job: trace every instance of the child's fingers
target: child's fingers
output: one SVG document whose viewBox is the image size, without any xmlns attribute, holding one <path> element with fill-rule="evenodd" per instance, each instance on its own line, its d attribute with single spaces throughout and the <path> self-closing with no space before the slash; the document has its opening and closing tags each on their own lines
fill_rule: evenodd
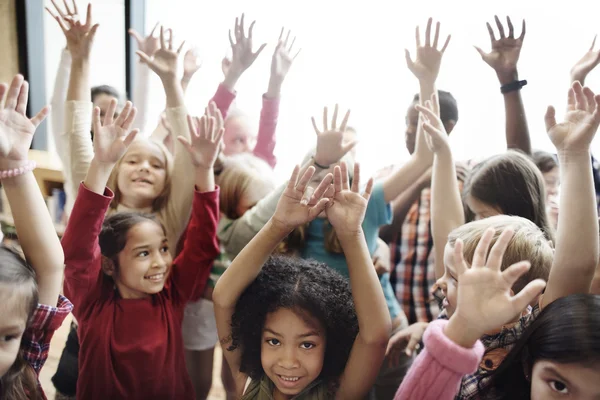
<svg viewBox="0 0 600 400">
<path fill-rule="evenodd" d="M 221 144 L 224 134 L 224 128 L 220 127 L 215 137 L 214 142 L 214 143 Z"/>
<path fill-rule="evenodd" d="M 313 187 L 309 186 L 308 186 L 304 192 L 300 201 L 300 204 L 303 205 L 308 205 L 310 201 L 313 196 L 314 191 L 315 191 Z"/>
<path fill-rule="evenodd" d="M 100 116 L 101 112 L 99 107 L 95 107 L 93 111 L 93 119 L 92 124 L 93 130 L 95 135 L 99 134 L 97 133 L 101 130 L 102 124 L 101 126 Z"/>
<path fill-rule="evenodd" d="M 532 303 L 536 296 L 540 295 L 542 291 L 546 286 L 546 282 L 540 279 L 536 279 L 525 286 L 519 293 L 512 297 L 512 302 L 514 306 L 515 310 L 521 310 L 525 309 L 528 305 Z"/>
<path fill-rule="evenodd" d="M 405 49 L 405 58 L 407 65 L 408 69 L 412 71 L 414 67 L 414 64 L 411 57 L 410 53 L 408 49 Z"/>
<path fill-rule="evenodd" d="M 161 25 L 160 30 L 160 36 L 159 34 L 161 49 L 166 49 L 167 47 L 166 40 L 165 42 L 165 37 L 164 26 Z"/>
<path fill-rule="evenodd" d="M 434 38 L 432 46 L 435 49 L 437 49 L 439 38 L 440 22 L 437 22 L 436 25 L 435 33 L 434 34 Z"/>
<path fill-rule="evenodd" d="M 323 179 L 314 191 L 311 201 L 316 201 L 320 199 L 325 195 L 329 188 L 333 180 L 333 175 L 329 172 Z"/>
<path fill-rule="evenodd" d="M 49 113 L 50 110 L 50 106 L 46 106 L 41 110 L 30 120 L 33 125 L 37 128 L 42 121 L 46 118 Z"/>
<path fill-rule="evenodd" d="M 493 270 L 500 271 L 504 254 L 511 240 L 514 235 L 514 230 L 510 228 L 506 228 L 501 234 L 492 248 L 490 252 L 486 263 L 487 267 Z"/>
<path fill-rule="evenodd" d="M 137 128 L 133 130 L 124 138 L 123 142 L 126 147 L 130 147 L 128 146 L 134 141 L 136 137 L 139 132 L 139 128 L 138 130 Z"/>
<path fill-rule="evenodd" d="M 425 45 L 426 47 L 430 47 L 431 45 L 431 32 L 432 18 L 429 18 L 428 21 L 426 28 L 425 39 Z"/>
<path fill-rule="evenodd" d="M 194 151 L 192 146 L 189 140 L 186 138 L 182 136 L 178 136 L 177 139 L 187 150 L 190 154 L 193 154 Z"/>
<path fill-rule="evenodd" d="M 198 137 L 203 138 L 207 137 L 206 136 L 207 125 L 206 116 L 204 115 L 200 117 L 196 117 L 196 123 L 198 127 Z"/>
<path fill-rule="evenodd" d="M 480 240 L 475 250 L 471 267 L 484 267 L 486 264 L 487 254 L 492 240 L 495 233 L 494 229 L 490 228 L 485 231 Z"/>
<path fill-rule="evenodd" d="M 340 126 L 340 131 L 345 132 L 347 128 L 347 124 L 350 116 L 351 111 L 349 110 L 348 109 L 344 117 Z"/>
<path fill-rule="evenodd" d="M 128 117 L 132 107 L 132 103 L 129 101 L 127 101 L 124 107 L 119 115 L 115 120 L 115 125 L 122 127 L 124 123 L 127 118 Z"/>
<path fill-rule="evenodd" d="M 548 106 L 544 119 L 545 121 L 546 130 L 549 131 L 557 124 L 555 116 L 556 112 L 553 106 Z"/>
<path fill-rule="evenodd" d="M 374 182 L 373 178 L 370 178 L 367 184 L 365 191 L 362 196 L 368 201 L 370 198 L 372 191 L 374 183 Z"/>
<path fill-rule="evenodd" d="M 343 187 L 341 170 L 339 166 L 335 166 L 334 169 L 334 187 L 335 193 L 338 193 L 342 191 Z"/>
<path fill-rule="evenodd" d="M 8 89 L 8 93 L 6 101 L 5 108 L 12 110 L 16 109 L 21 87 L 23 84 L 24 79 L 22 75 L 18 74 L 13 79 Z"/>
<path fill-rule="evenodd" d="M 455 243 L 453 252 L 454 258 L 454 266 L 458 275 L 461 276 L 467 269 L 466 263 L 464 259 L 463 250 L 464 245 L 462 239 L 457 239 Z"/>
<path fill-rule="evenodd" d="M 325 210 L 329 203 L 329 199 L 328 198 L 324 198 L 319 200 L 319 201 L 315 206 L 310 208 L 309 211 L 309 217 L 311 220 L 318 217 L 321 213 Z"/>
<path fill-rule="evenodd" d="M 342 151 L 345 155 L 346 154 L 350 151 L 356 146 L 358 142 L 357 140 L 354 140 L 342 145 Z"/>
<path fill-rule="evenodd" d="M 525 273 L 529 270 L 531 266 L 530 262 L 526 261 L 521 261 L 510 266 L 501 273 L 503 277 L 509 287 L 512 287 L 517 280 Z"/>
<path fill-rule="evenodd" d="M 27 107 L 29 91 L 29 85 L 27 81 L 24 81 L 20 88 L 19 95 L 17 101 L 16 111 L 21 114 L 25 115 Z"/>
<path fill-rule="evenodd" d="M 296 190 L 301 192 L 304 193 L 308 184 L 313 176 L 315 172 L 315 168 L 311 166 L 305 172 L 300 178 L 297 183 L 296 186 Z"/>
<path fill-rule="evenodd" d="M 583 88 L 583 94 L 586 98 L 587 110 L 589 113 L 593 113 L 596 107 L 595 108 L 594 92 L 587 86 Z"/>
<path fill-rule="evenodd" d="M 176 52 L 178 53 L 176 54 L 180 54 L 185 44 L 185 40 L 183 41 L 182 42 L 178 48 Z"/>
<path fill-rule="evenodd" d="M 112 99 L 106 112 L 104 120 L 104 126 L 111 125 L 113 122 L 114 114 L 116 110 L 117 105 L 117 101 L 116 99 Z"/>
<path fill-rule="evenodd" d="M 439 105 L 438 96 L 437 92 L 434 92 L 431 97 L 431 101 L 432 109 L 436 116 L 439 116 L 440 114 Z"/>
<path fill-rule="evenodd" d="M 334 111 L 331 122 L 331 130 L 335 131 L 337 127 L 337 119 L 339 107 L 337 103 L 334 108 Z"/>
<path fill-rule="evenodd" d="M 190 138 L 192 138 L 197 135 L 196 132 L 196 127 L 193 118 L 188 113 L 187 117 L 188 127 L 190 135 Z"/>
<path fill-rule="evenodd" d="M 326 107 L 324 107 L 323 114 L 323 132 L 325 132 L 329 130 L 328 127 L 328 108 Z"/>
<path fill-rule="evenodd" d="M 582 110 L 586 110 L 587 108 L 587 102 L 585 97 L 583 93 L 583 89 L 581 84 L 577 81 L 573 84 L 573 88 L 575 96 L 576 103 L 575 105 L 577 109 Z"/>
<path fill-rule="evenodd" d="M 405 352 L 408 357 L 412 356 L 412 355 L 420 341 L 420 337 L 417 336 L 413 334 L 411 336 L 406 348 Z"/>
<path fill-rule="evenodd" d="M 207 131 L 207 139 L 211 140 L 209 141 L 214 141 L 215 136 L 214 127 L 216 122 L 214 116 L 213 118 L 212 116 L 207 118 L 207 126 L 208 124 Z"/>
<path fill-rule="evenodd" d="M 352 192 L 357 193 L 359 192 L 360 178 L 360 166 L 358 162 L 355 162 L 354 167 L 354 173 L 352 185 L 351 190 Z"/>
<path fill-rule="evenodd" d="M 6 94 L 8 87 L 5 83 L 1 83 L 0 86 L 0 110 L 4 108 L 4 98 Z"/>
<path fill-rule="evenodd" d="M 342 181 L 342 189 L 345 190 L 349 190 L 350 187 L 349 183 L 349 179 L 348 170 L 346 162 L 341 162 L 340 165 Z"/>
<path fill-rule="evenodd" d="M 297 179 L 298 181 L 298 177 L 300 170 L 300 166 L 296 165 L 294 168 L 294 169 L 288 182 L 288 184 L 287 188 L 290 189 L 294 189 L 296 185 Z"/>
<path fill-rule="evenodd" d="M 316 134 L 319 135 L 320 133 L 320 132 L 316 124 L 315 118 L 313 117 L 311 117 L 311 121 Z"/>
<path fill-rule="evenodd" d="M 432 121 L 433 121 L 437 120 L 438 116 L 429 108 L 418 104 L 414 106 L 419 112 L 423 113 L 425 117 Z M 429 103 L 429 101 L 426 102 Z"/>
<path fill-rule="evenodd" d="M 122 125 L 123 129 L 127 130 L 131 129 L 131 125 L 132 126 L 137 114 L 137 109 L 136 107 L 132 107 L 129 113 L 129 114 Z"/>
</svg>

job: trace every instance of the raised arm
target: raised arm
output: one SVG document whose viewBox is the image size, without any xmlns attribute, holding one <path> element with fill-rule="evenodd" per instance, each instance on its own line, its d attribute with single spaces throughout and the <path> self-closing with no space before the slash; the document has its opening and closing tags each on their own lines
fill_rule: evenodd
<svg viewBox="0 0 600 400">
<path fill-rule="evenodd" d="M 569 92 L 567 112 L 562 123 L 556 123 L 554 107 L 550 106 L 545 117 L 546 127 L 550 138 L 557 150 L 560 164 L 561 186 L 560 208 L 555 255 L 548 282 L 548 286 L 541 301 L 542 308 L 560 297 L 580 293 L 588 293 L 599 258 L 598 227 L 597 207 L 591 165 L 590 145 L 600 123 L 600 95 L 596 95 L 588 88 L 582 88 L 579 82 L 575 82 Z"/>
<path fill-rule="evenodd" d="M 183 69 L 183 75 L 181 81 L 181 86 L 184 93 L 187 92 L 187 89 L 191 80 L 195 74 L 202 66 L 202 62 L 198 54 L 197 49 L 193 48 L 187 50 L 184 56 Z"/>
<path fill-rule="evenodd" d="M 436 280 L 444 274 L 444 250 L 449 233 L 456 228 L 464 224 L 464 211 L 459 188 L 456 178 L 456 169 L 448 141 L 448 137 L 443 124 L 439 117 L 439 109 L 435 108 L 438 103 L 435 98 L 432 102 L 427 102 L 425 107 L 417 106 L 424 120 L 423 126 L 426 136 L 428 147 L 435 153 L 432 174 L 431 197 L 431 215 L 432 234 L 435 251 L 435 261 Z"/>
<path fill-rule="evenodd" d="M 20 243 L 26 258 L 36 272 L 39 294 L 39 303 L 55 307 L 61 290 L 64 267 L 64 254 L 43 197 L 32 172 L 35 166 L 34 162 L 28 160 L 28 153 L 36 128 L 48 114 L 50 108 L 44 107 L 33 119 L 28 119 L 26 115 L 29 86 L 21 75 L 16 75 L 9 88 L 4 84 L 0 84 L 0 104 L 6 103 L 0 109 L 0 165 L 2 181 L 11 210 Z M 18 175 L 11 177 L 9 172 L 19 171 Z"/>
<path fill-rule="evenodd" d="M 326 209 L 327 218 L 335 230 L 345 255 L 349 271 L 351 288 L 359 326 L 359 331 L 352 347 L 348 361 L 340 379 L 336 399 L 362 399 L 373 385 L 383 361 L 391 329 L 391 321 L 385 298 L 382 291 L 380 282 L 374 268 L 364 235 L 362 224 L 373 185 L 372 179 L 368 182 L 364 195 L 359 194 L 360 178 L 360 167 L 355 163 L 353 183 L 350 187 L 346 163 L 341 162 L 341 166 L 336 166 L 334 172 L 334 196 L 332 204 Z"/>
<path fill-rule="evenodd" d="M 577 81 L 582 85 L 585 85 L 585 80 L 587 76 L 600 62 L 600 50 L 594 50 L 595 45 L 597 36 L 595 36 L 590 48 L 578 62 L 571 68 L 570 74 L 571 84 Z"/>
<path fill-rule="evenodd" d="M 294 60 L 300 51 L 299 49 L 292 57 L 293 48 L 296 38 L 290 39 L 291 32 L 288 31 L 284 41 L 284 28 L 282 28 L 272 59 L 269 83 L 267 92 L 263 96 L 263 105 L 261 113 L 257 142 L 253 153 L 258 157 L 265 160 L 273 169 L 277 161 L 274 154 L 274 150 L 276 143 L 275 135 L 279 110 L 279 105 L 282 85 Z"/>
<path fill-rule="evenodd" d="M 425 37 L 425 44 L 421 45 L 419 26 L 416 27 L 416 39 L 417 55 L 416 60 L 413 61 L 408 50 L 406 50 L 406 61 L 409 69 L 419 81 L 420 91 L 420 104 L 424 105 L 436 91 L 435 83 L 439 72 L 443 55 L 449 43 L 451 36 L 447 36 L 446 40 L 442 48 L 438 50 L 440 23 L 437 22 L 433 42 L 431 40 L 432 19 L 430 18 L 427 25 Z M 425 173 L 433 161 L 433 154 L 427 146 L 421 124 L 418 125 L 415 151 L 410 160 L 384 182 L 385 201 L 389 204 L 404 192 Z"/>
<path fill-rule="evenodd" d="M 275 213 L 271 219 L 237 256 L 218 281 L 213 293 L 213 299 L 219 340 L 224 350 L 225 357 L 236 382 L 236 391 L 240 396 L 243 392 L 247 376 L 239 371 L 241 354 L 239 349 L 231 351 L 226 349 L 232 344 L 231 329 L 231 318 L 238 300 L 242 293 L 256 278 L 260 272 L 264 263 L 282 240 L 295 228 L 311 221 L 319 215 L 326 207 L 328 200 L 322 198 L 332 181 L 332 175 L 328 174 L 311 196 L 310 191 L 305 191 L 315 171 L 314 167 L 309 167 L 299 180 L 300 168 L 297 165 L 278 204 Z"/>
<path fill-rule="evenodd" d="M 90 56 L 94 38 L 99 24 L 92 24 L 92 7 L 89 3 L 85 24 L 64 14 L 61 10 L 57 8 L 59 15 L 53 15 L 65 35 L 67 42 L 67 47 L 71 55 L 71 69 L 65 106 L 65 133 L 68 137 L 69 161 L 70 174 L 72 186 L 71 193 L 77 193 L 80 182 L 84 180 L 86 174 L 93 156 L 93 149 L 90 134 L 92 104 L 90 98 L 90 85 L 89 81 L 90 67 Z"/>
<path fill-rule="evenodd" d="M 486 54 L 480 47 L 475 47 L 485 62 L 494 69 L 500 83 L 505 105 L 506 133 L 507 148 L 520 150 L 531 156 L 531 144 L 526 115 L 521 94 L 521 89 L 527 81 L 519 81 L 517 66 L 526 30 L 525 19 L 522 23 L 522 31 L 519 37 L 515 38 L 514 28 L 509 17 L 507 17 L 508 35 L 506 37 L 504 27 L 496 15 L 495 21 L 499 31 L 499 38 L 496 39 L 493 29 L 488 22 L 487 26 L 491 41 L 492 51 Z"/>
</svg>

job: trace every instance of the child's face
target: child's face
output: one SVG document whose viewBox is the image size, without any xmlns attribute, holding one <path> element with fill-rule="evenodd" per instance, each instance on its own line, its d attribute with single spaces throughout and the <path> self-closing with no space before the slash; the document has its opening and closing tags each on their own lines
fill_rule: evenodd
<svg viewBox="0 0 600 400">
<path fill-rule="evenodd" d="M 256 144 L 256 137 L 251 133 L 252 129 L 249 123 L 243 117 L 229 118 L 225 123 L 225 130 L 223 140 L 224 145 L 223 150 L 223 154 L 229 156 L 239 154 L 252 152 Z"/>
<path fill-rule="evenodd" d="M 250 185 L 245 191 L 241 197 L 238 203 L 236 208 L 236 212 L 239 217 L 243 216 L 246 212 L 255 206 L 261 199 L 265 197 L 274 189 L 274 185 L 268 180 L 257 180 Z"/>
<path fill-rule="evenodd" d="M 540 360 L 535 363 L 533 369 L 531 379 L 531 399 L 536 400 L 569 399 L 596 399 L 600 398 L 600 370 L 597 366 L 585 366 L 577 364 L 561 364 L 544 360 Z"/>
<path fill-rule="evenodd" d="M 293 396 L 299 393 L 319 376 L 322 370 L 326 343 L 324 330 L 317 321 L 313 321 L 309 324 L 292 310 L 281 308 L 267 315 L 262 335 L 261 354 L 261 363 L 266 374 L 276 386 L 276 391 L 285 396 Z"/>
<path fill-rule="evenodd" d="M 118 187 L 121 194 L 121 202 L 125 205 L 131 208 L 143 208 L 150 207 L 152 203 L 162 192 L 165 187 L 167 162 L 163 153 L 157 145 L 147 140 L 136 140 L 130 146 L 119 167 L 118 178 Z"/>
<path fill-rule="evenodd" d="M 479 220 L 494 216 L 501 215 L 504 213 L 497 207 L 487 204 L 472 196 L 470 194 L 466 199 L 467 206 L 468 206 L 475 216 L 475 220 Z"/>
<path fill-rule="evenodd" d="M 117 273 L 112 275 L 122 298 L 135 299 L 144 298 L 162 291 L 172 265 L 172 259 L 167 240 L 162 229 L 157 223 L 150 221 L 144 221 L 132 227 L 127 234 L 127 242 L 125 248 L 118 254 L 119 267 Z"/>
<path fill-rule="evenodd" d="M 458 286 L 456 270 L 454 264 L 454 249 L 447 243 L 444 252 L 444 268 L 445 266 L 444 275 L 435 283 L 442 291 L 445 297 L 443 304 L 444 307 L 447 311 L 448 317 L 452 316 L 456 308 L 457 300 L 457 288 Z"/>
<path fill-rule="evenodd" d="M 19 297 L 13 288 L 9 288 L 4 285 L 0 285 L 0 315 L 3 315 L 0 319 L 0 378 L 4 376 L 10 368 L 14 362 L 20 349 L 21 338 L 25 330 L 27 321 L 27 314 L 24 306 L 19 304 L 18 297 Z"/>
</svg>

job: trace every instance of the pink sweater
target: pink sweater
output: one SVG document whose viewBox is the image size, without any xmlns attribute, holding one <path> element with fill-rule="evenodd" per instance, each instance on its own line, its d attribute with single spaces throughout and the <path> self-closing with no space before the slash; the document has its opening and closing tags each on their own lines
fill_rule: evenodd
<svg viewBox="0 0 600 400">
<path fill-rule="evenodd" d="M 273 169 L 277 161 L 273 151 L 276 145 L 275 136 L 279 111 L 279 98 L 270 99 L 263 94 L 262 101 L 263 101 L 260 119 L 259 128 L 256 145 L 254 149 L 253 154 L 267 162 Z M 237 94 L 231 92 L 224 86 L 221 83 L 212 99 L 222 114 L 223 118 L 226 118 L 230 107 Z"/>
<path fill-rule="evenodd" d="M 447 320 L 437 320 L 430 323 L 428 328 L 425 332 L 423 340 L 426 348 L 417 357 L 403 381 L 393 400 L 449 400 L 454 399 L 460 387 L 462 377 L 467 374 L 472 374 L 477 368 L 482 358 L 484 351 L 484 346 L 479 340 L 472 349 L 467 349 L 456 344 L 445 335 L 444 329 L 448 322 Z"/>
</svg>

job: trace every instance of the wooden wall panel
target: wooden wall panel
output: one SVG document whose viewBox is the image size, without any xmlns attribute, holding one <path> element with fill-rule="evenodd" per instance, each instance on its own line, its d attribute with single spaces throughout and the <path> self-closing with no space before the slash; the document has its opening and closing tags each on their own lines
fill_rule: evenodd
<svg viewBox="0 0 600 400">
<path fill-rule="evenodd" d="M 19 71 L 18 46 L 16 13 L 15 2 L 24 0 L 0 0 L 0 82 L 8 82 Z"/>
</svg>

